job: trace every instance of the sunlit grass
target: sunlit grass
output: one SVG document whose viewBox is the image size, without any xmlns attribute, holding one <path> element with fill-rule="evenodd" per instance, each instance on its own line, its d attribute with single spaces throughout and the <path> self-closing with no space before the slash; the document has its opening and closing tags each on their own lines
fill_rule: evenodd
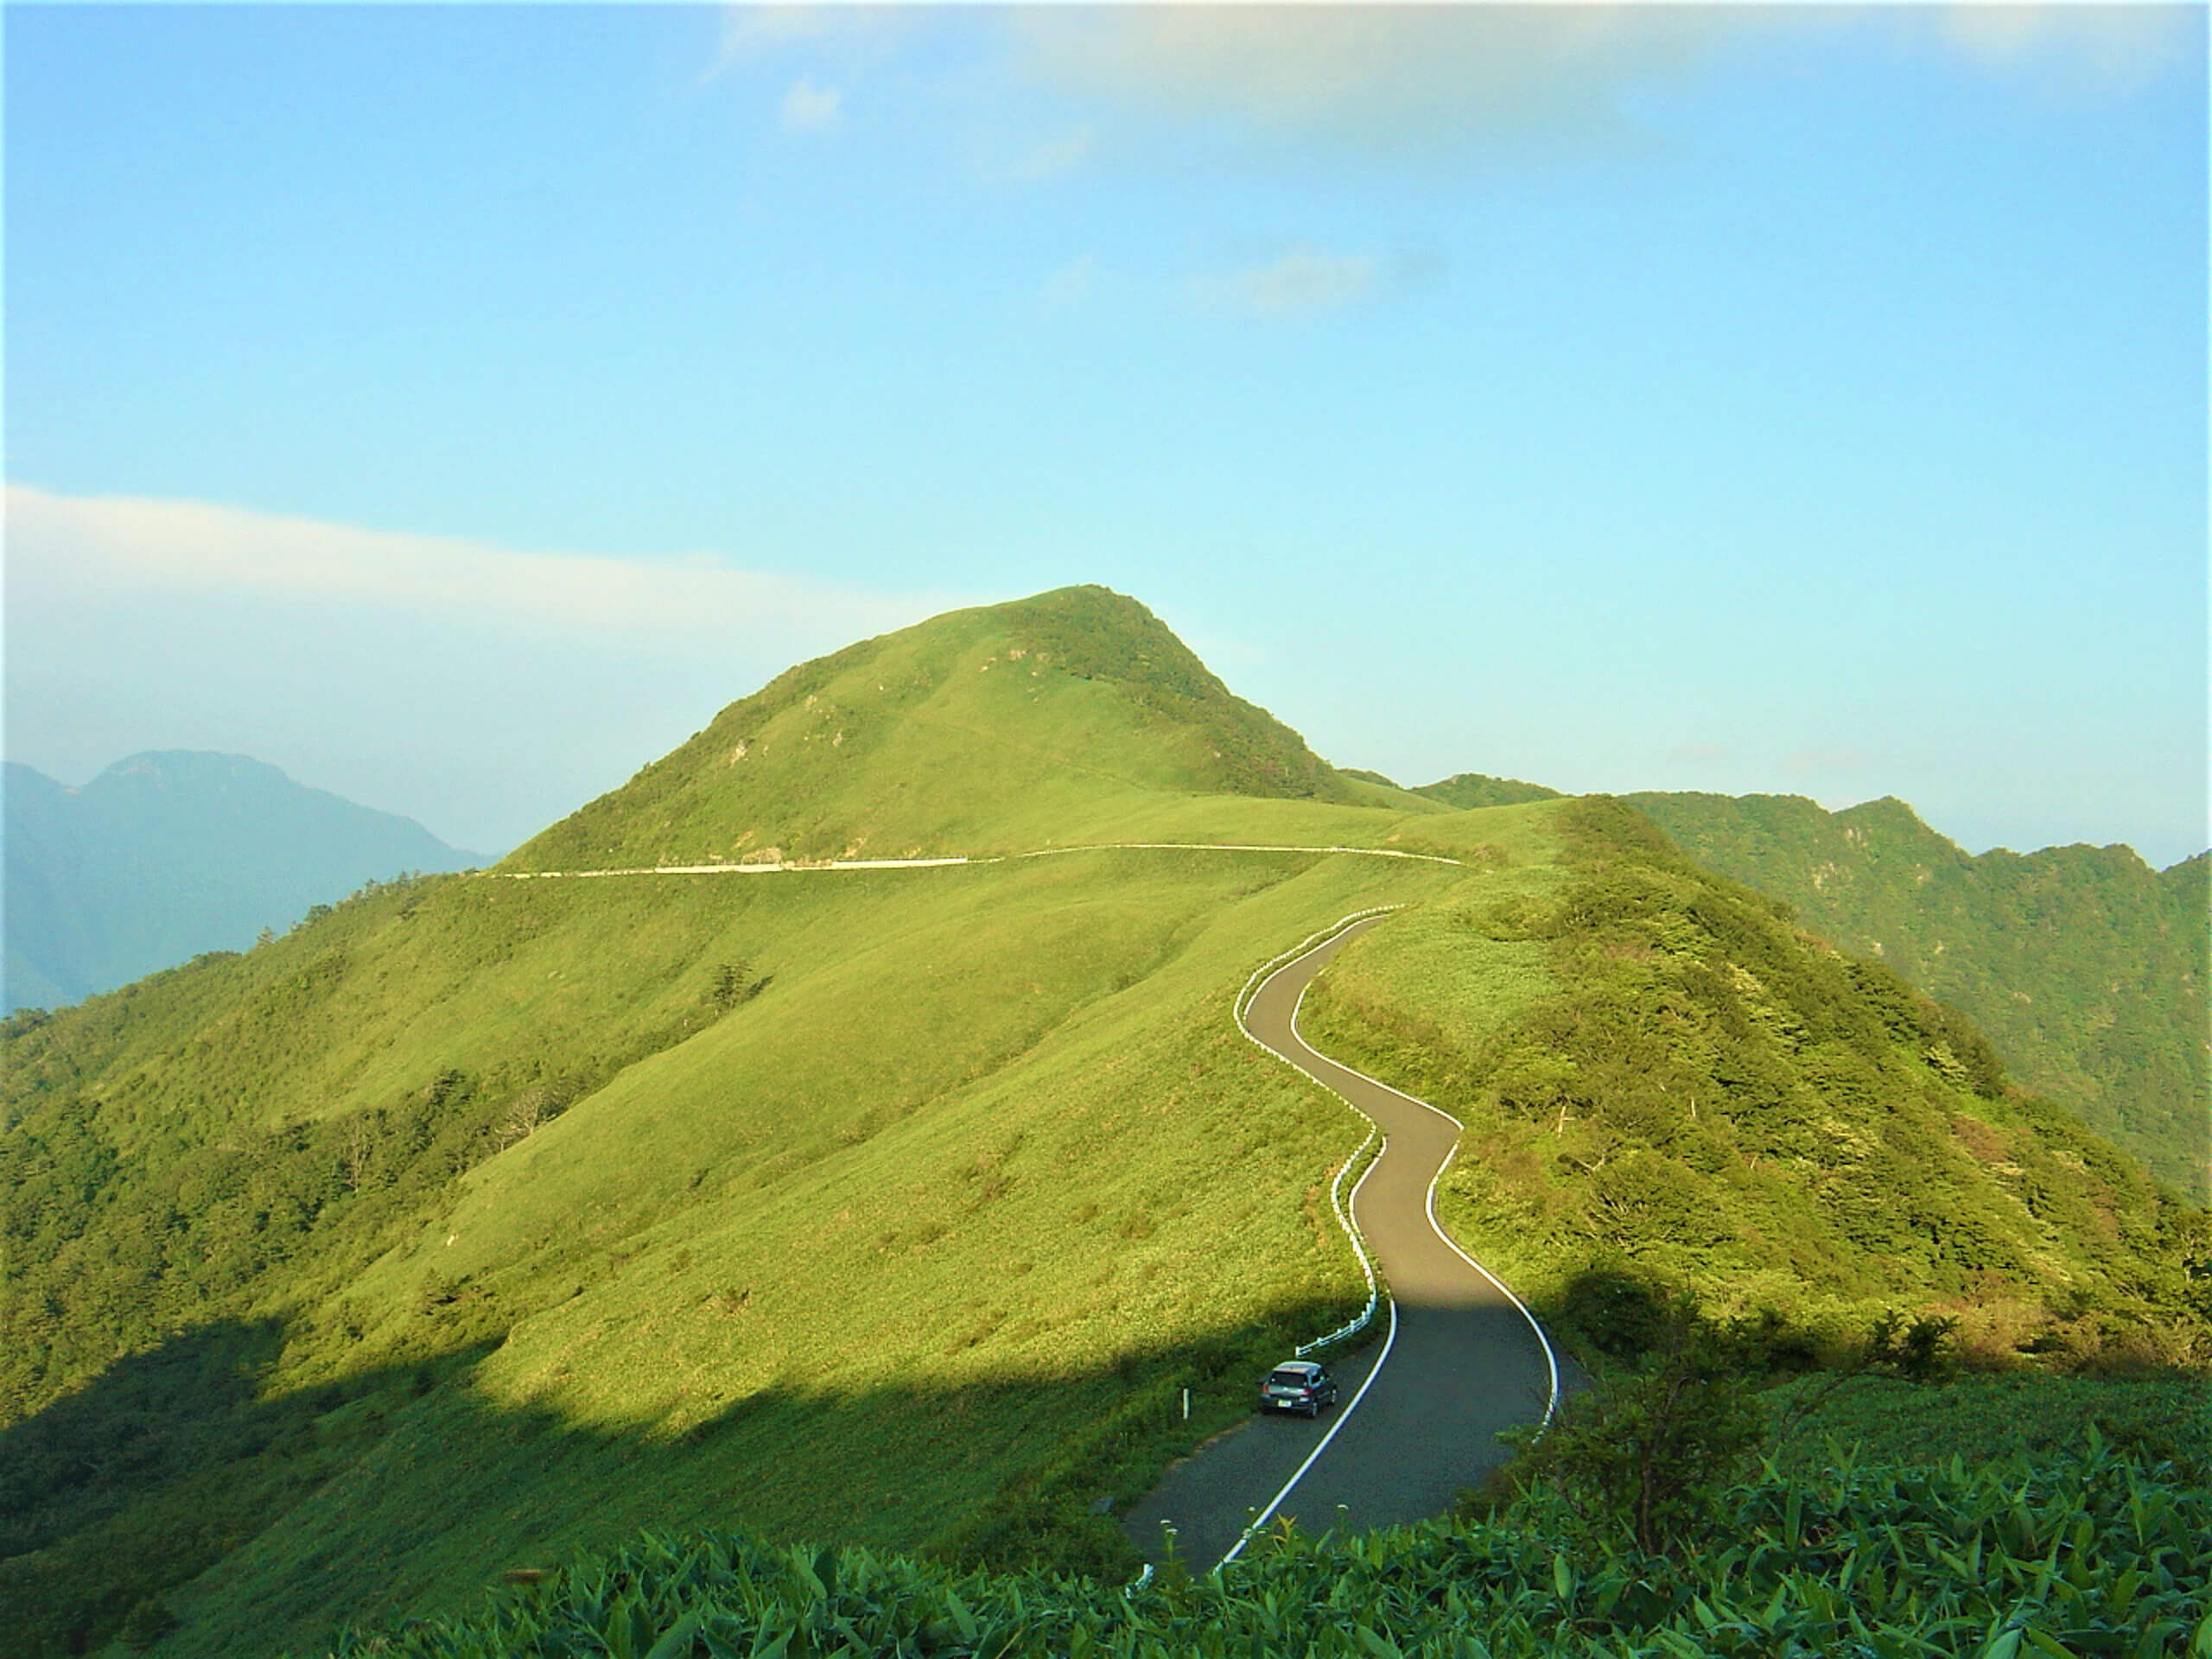
<svg viewBox="0 0 2212 1659">
<path fill-rule="evenodd" d="M 296 1063 L 331 1088 L 319 1109 L 341 1115 L 407 1079 L 618 1046 L 695 1015 L 721 960 L 767 981 L 756 996 L 636 1061 L 452 1188 L 363 1270 L 320 1289 L 273 1388 L 346 1385 L 390 1356 L 491 1339 L 492 1352 L 423 1396 L 386 1396 L 351 1465 L 177 1602 L 192 1613 L 177 1652 L 238 1652 L 270 1629 L 310 1630 L 332 1605 L 434 1606 L 483 1582 L 487 1564 L 610 1541 L 639 1524 L 739 1522 L 772 1536 L 828 1535 L 908 1549 L 971 1534 L 1012 1479 L 1035 1479 L 1046 1510 L 1137 1497 L 1173 1449 L 1244 1414 L 1250 1373 L 1281 1344 L 1332 1325 L 1364 1293 L 1353 1257 L 1328 1217 L 1326 1180 L 1360 1134 L 1339 1104 L 1265 1059 L 1233 1028 L 1230 1002 L 1253 966 L 1347 911 L 1447 893 L 1467 873 L 1414 861 L 1196 852 L 1092 852 L 989 867 L 788 877 L 435 886 L 409 915 L 348 942 L 346 969 L 302 1015 L 334 1050 Z M 1189 1425 L 1172 1408 L 1186 1384 L 1195 1395 Z"/>
</svg>

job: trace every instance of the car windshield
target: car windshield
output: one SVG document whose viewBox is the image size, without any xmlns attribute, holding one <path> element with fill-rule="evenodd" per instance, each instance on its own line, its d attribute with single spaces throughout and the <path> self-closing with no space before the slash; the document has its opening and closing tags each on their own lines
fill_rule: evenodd
<svg viewBox="0 0 2212 1659">
<path fill-rule="evenodd" d="M 1269 1379 L 1271 1384 L 1293 1387 L 1304 1387 L 1309 1380 L 1308 1374 L 1301 1370 L 1285 1368 L 1274 1371 Z"/>
</svg>

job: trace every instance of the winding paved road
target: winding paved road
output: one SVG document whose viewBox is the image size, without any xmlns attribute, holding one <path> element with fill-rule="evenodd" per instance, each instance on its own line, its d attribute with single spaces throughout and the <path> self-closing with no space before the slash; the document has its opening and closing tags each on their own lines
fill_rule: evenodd
<svg viewBox="0 0 2212 1659">
<path fill-rule="evenodd" d="M 1122 1525 L 1149 1560 L 1160 1555 L 1163 1521 L 1175 1527 L 1178 1553 L 1187 1567 L 1229 1563 L 1258 1529 L 1280 1515 L 1294 1518 L 1311 1534 L 1340 1524 L 1363 1529 L 1434 1517 L 1506 1458 L 1498 1431 L 1548 1418 L 1560 1397 L 1561 1365 L 1535 1322 L 1506 1289 L 1446 1237 L 1433 1218 L 1433 1189 L 1462 1127 L 1442 1111 L 1335 1062 L 1306 1045 L 1296 1028 L 1301 995 L 1340 948 L 1383 918 L 1377 915 L 1344 925 L 1267 976 L 1244 1003 L 1239 1019 L 1254 1039 L 1344 1098 L 1381 1128 L 1384 1149 L 1352 1193 L 1351 1215 L 1393 1296 L 1382 1311 L 1382 1335 L 1336 1363 L 1341 1403 L 1314 1423 L 1292 1418 L 1248 1421 L 1175 1465 Z M 1141 842 L 1054 848 L 994 857 L 676 866 L 615 869 L 488 873 L 518 879 L 741 874 L 930 868 L 1119 849 L 1336 854 L 1457 865 L 1452 857 L 1371 848 Z"/>
<path fill-rule="evenodd" d="M 1316 1423 L 1257 1417 L 1179 1464 L 1123 1525 L 1149 1559 L 1160 1554 L 1162 1521 L 1174 1524 L 1179 1557 L 1192 1569 L 1232 1560 L 1250 1527 L 1287 1514 L 1310 1534 L 1339 1524 L 1362 1529 L 1433 1517 L 1508 1455 L 1496 1438 L 1500 1429 L 1546 1418 L 1561 1386 L 1558 1359 L 1535 1323 L 1508 1291 L 1445 1236 L 1433 1218 L 1433 1185 L 1453 1151 L 1461 1125 L 1440 1110 L 1328 1058 L 1305 1043 L 1296 1027 L 1302 994 L 1340 948 L 1384 918 L 1374 918 L 1349 925 L 1274 972 L 1249 998 L 1243 1020 L 1253 1038 L 1373 1119 L 1386 1136 L 1383 1152 L 1353 1192 L 1352 1216 L 1392 1294 L 1382 1341 L 1339 1366 L 1343 1403 Z"/>
</svg>

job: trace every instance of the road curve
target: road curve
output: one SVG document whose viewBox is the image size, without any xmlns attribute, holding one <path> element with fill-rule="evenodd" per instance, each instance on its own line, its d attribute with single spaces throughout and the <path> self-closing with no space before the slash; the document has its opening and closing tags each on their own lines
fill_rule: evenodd
<svg viewBox="0 0 2212 1659">
<path fill-rule="evenodd" d="M 1285 1434 L 1288 1421 L 1253 1421 L 1179 1465 L 1127 1522 L 1139 1546 L 1156 1554 L 1160 1521 L 1174 1522 L 1179 1556 L 1191 1566 L 1234 1560 L 1249 1530 L 1287 1515 L 1312 1534 L 1336 1525 L 1363 1529 L 1435 1516 L 1507 1455 L 1496 1437 L 1501 1429 L 1544 1420 L 1557 1405 L 1560 1363 L 1535 1319 L 1508 1290 L 1444 1236 L 1433 1216 L 1433 1185 L 1454 1148 L 1462 1126 L 1440 1110 L 1330 1059 L 1304 1042 L 1296 1022 L 1304 992 L 1343 946 L 1383 919 L 1376 916 L 1347 926 L 1273 972 L 1251 995 L 1241 1019 L 1255 1039 L 1370 1117 L 1385 1135 L 1384 1150 L 1353 1192 L 1352 1217 L 1392 1294 L 1382 1351 L 1348 1369 L 1343 1406 L 1314 1433 Z"/>
</svg>

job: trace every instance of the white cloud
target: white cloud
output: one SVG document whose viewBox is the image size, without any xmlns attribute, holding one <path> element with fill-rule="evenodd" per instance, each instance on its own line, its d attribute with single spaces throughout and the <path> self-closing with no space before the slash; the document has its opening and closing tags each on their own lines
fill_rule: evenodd
<svg viewBox="0 0 2212 1659">
<path fill-rule="evenodd" d="M 381 531 L 194 502 L 71 497 L 15 485 L 7 489 L 5 753 L 69 782 L 87 779 L 118 757 L 152 748 L 209 749 L 252 754 L 318 786 L 416 817 L 455 844 L 488 850 L 512 845 L 681 741 L 722 706 L 792 664 L 977 599 L 939 594 L 889 594 L 822 581 L 738 570 L 702 557 L 673 563 L 526 552 L 461 538 Z"/>
<path fill-rule="evenodd" d="M 709 79 L 735 64 L 799 56 L 837 66 L 846 79 L 928 29 L 968 29 L 976 16 L 996 31 L 1013 74 L 1056 90 L 1182 120 L 1230 122 L 1256 132 L 1382 154 L 1453 153 L 1486 145 L 1617 143 L 1637 133 L 1629 99 L 1639 89 L 1687 73 L 1738 41 L 1787 30 L 1886 29 L 1907 48 L 1957 54 L 1992 73 L 2021 75 L 2066 90 L 2123 93 L 2190 53 L 2199 6 L 2169 3 L 1927 4 L 1666 3 L 1646 0 L 1534 0 L 1529 3 L 1316 4 L 1258 0 L 1189 4 L 1138 2 L 1114 5 L 1055 4 L 969 10 L 924 4 L 728 6 Z M 1011 177 L 1047 177 L 1089 159 L 1096 137 L 1087 126 L 1042 144 L 1013 168 Z"/>
<path fill-rule="evenodd" d="M 722 8 L 719 58 L 723 64 L 771 54 L 801 41 L 821 39 L 839 29 L 845 15 L 842 8 L 807 3 L 734 4 Z"/>
<path fill-rule="evenodd" d="M 817 84 L 810 77 L 802 77 L 787 90 L 780 107 L 780 118 L 785 128 L 797 131 L 820 131 L 834 126 L 841 117 L 842 94 L 836 86 Z"/>
<path fill-rule="evenodd" d="M 2053 73 L 2063 82 L 2088 91 L 2124 92 L 2139 84 L 2188 47 L 2191 7 L 2181 5 L 1966 3 L 1946 6 L 1935 16 L 1944 41 L 1989 68 Z"/>
<path fill-rule="evenodd" d="M 789 576 L 734 569 L 700 556 L 677 562 L 626 561 L 599 556 L 520 551 L 461 538 L 371 530 L 198 502 L 112 497 L 67 497 L 12 483 L 5 487 L 10 589 L 30 598 L 155 588 L 195 594 L 320 601 L 339 607 L 379 607 L 436 612 L 446 621 L 471 617 L 486 626 L 648 639 L 742 632 L 845 640 L 914 621 L 950 603 L 941 596 L 894 596 Z"/>
<path fill-rule="evenodd" d="M 1193 293 L 1202 303 L 1276 319 L 1291 319 L 1339 308 L 1365 301 L 1375 293 L 1382 265 L 1376 256 L 1339 254 L 1300 245 L 1267 263 L 1222 275 L 1202 277 L 1193 283 Z"/>
<path fill-rule="evenodd" d="M 1567 130 L 1613 124 L 1618 94 L 1634 83 L 1677 69 L 1747 29 L 1768 26 L 1775 9 L 1621 4 L 1338 6 L 1220 4 L 1038 9 L 1012 16 L 1020 62 L 1033 74 L 1078 92 L 1138 102 L 1183 118 L 1230 117 L 1286 135 L 1330 137 L 1380 149 L 1425 149 L 1549 127 Z"/>
<path fill-rule="evenodd" d="M 788 3 L 726 5 L 722 8 L 717 51 L 703 78 L 711 80 L 740 64 L 759 61 L 799 49 L 852 53 L 880 53 L 903 35 L 911 23 L 896 7 Z"/>
<path fill-rule="evenodd" d="M 1993 72 L 2034 72 L 2099 91 L 2126 91 L 2190 51 L 2193 7 L 2176 4 L 1898 5 L 1600 3 L 1289 4 L 1257 3 L 1045 6 L 1005 12 L 1017 70 L 1049 85 L 1189 120 L 1227 120 L 1277 137 L 1316 140 L 1382 153 L 1444 151 L 1546 139 L 1578 144 L 1617 141 L 1636 130 L 1626 98 L 1648 85 L 1693 71 L 1715 53 L 1754 35 L 1852 27 L 1891 29 L 1910 41 L 1960 54 Z"/>
</svg>

